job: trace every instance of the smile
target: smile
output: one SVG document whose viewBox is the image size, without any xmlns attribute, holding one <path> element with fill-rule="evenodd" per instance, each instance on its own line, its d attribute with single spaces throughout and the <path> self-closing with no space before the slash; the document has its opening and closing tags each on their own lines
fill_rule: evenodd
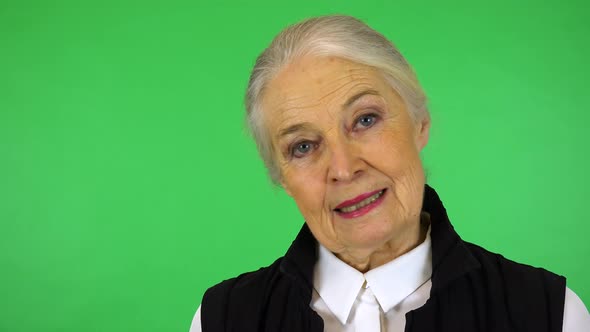
<svg viewBox="0 0 590 332">
<path fill-rule="evenodd" d="M 346 201 L 337 206 L 334 211 L 344 218 L 355 218 L 363 215 L 367 213 L 380 204 L 383 200 L 386 189 L 381 190 L 361 195 L 351 200 Z"/>
</svg>

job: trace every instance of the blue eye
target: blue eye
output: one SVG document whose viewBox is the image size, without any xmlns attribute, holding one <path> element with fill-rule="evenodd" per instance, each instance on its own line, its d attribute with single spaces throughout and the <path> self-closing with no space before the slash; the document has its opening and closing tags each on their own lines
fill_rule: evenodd
<svg viewBox="0 0 590 332">
<path fill-rule="evenodd" d="M 292 157 L 293 156 L 297 158 L 300 158 L 304 156 L 310 152 L 314 147 L 313 143 L 309 141 L 304 141 L 302 142 L 296 143 L 291 150 Z"/>
<path fill-rule="evenodd" d="M 376 123 L 377 119 L 377 115 L 373 114 L 366 114 L 361 116 L 357 119 L 357 120 L 356 124 L 364 128 L 368 128 L 372 126 Z"/>
</svg>

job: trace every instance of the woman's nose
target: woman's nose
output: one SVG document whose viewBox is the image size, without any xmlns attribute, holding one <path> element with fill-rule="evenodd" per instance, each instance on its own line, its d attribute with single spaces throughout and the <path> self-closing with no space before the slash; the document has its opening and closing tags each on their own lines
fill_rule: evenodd
<svg viewBox="0 0 590 332">
<path fill-rule="evenodd" d="M 328 180 L 333 183 L 338 182 L 349 182 L 354 180 L 364 173 L 366 165 L 363 161 L 361 157 L 359 148 L 354 145 L 355 144 L 344 142 L 340 142 L 336 144 L 333 144 L 331 149 L 328 173 Z"/>
</svg>

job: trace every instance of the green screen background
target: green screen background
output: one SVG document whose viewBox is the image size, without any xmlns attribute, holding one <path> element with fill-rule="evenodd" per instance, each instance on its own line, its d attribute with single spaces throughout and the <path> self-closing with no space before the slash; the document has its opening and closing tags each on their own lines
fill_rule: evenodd
<svg viewBox="0 0 590 332">
<path fill-rule="evenodd" d="M 0 1 L 0 331 L 186 331 L 206 288 L 224 279 L 268 264 L 284 253 L 303 222 L 294 204 L 281 190 L 270 185 L 256 150 L 243 128 L 243 94 L 254 59 L 282 27 L 309 16 L 331 13 L 351 14 L 362 19 L 394 41 L 415 68 L 430 99 L 433 125 L 430 142 L 423 155 L 430 183 L 438 190 L 459 233 L 465 238 L 517 261 L 546 268 L 568 277 L 568 286 L 590 304 L 590 277 L 587 211 L 589 155 L 587 134 L 590 106 L 588 87 L 590 68 L 588 5 L 586 1 L 499 1 L 476 5 L 473 1 L 451 3 L 440 1 L 261 1 L 207 2 L 174 0 L 165 2 L 133 1 Z"/>
</svg>

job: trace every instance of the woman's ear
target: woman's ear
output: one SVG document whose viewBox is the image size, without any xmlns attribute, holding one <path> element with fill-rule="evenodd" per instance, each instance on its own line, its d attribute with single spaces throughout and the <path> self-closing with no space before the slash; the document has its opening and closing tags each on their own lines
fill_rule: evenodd
<svg viewBox="0 0 590 332">
<path fill-rule="evenodd" d="M 416 144 L 419 152 L 420 151 L 427 145 L 429 139 L 429 135 L 431 120 L 430 115 L 426 114 L 421 120 L 417 121 L 416 126 Z"/>
</svg>

